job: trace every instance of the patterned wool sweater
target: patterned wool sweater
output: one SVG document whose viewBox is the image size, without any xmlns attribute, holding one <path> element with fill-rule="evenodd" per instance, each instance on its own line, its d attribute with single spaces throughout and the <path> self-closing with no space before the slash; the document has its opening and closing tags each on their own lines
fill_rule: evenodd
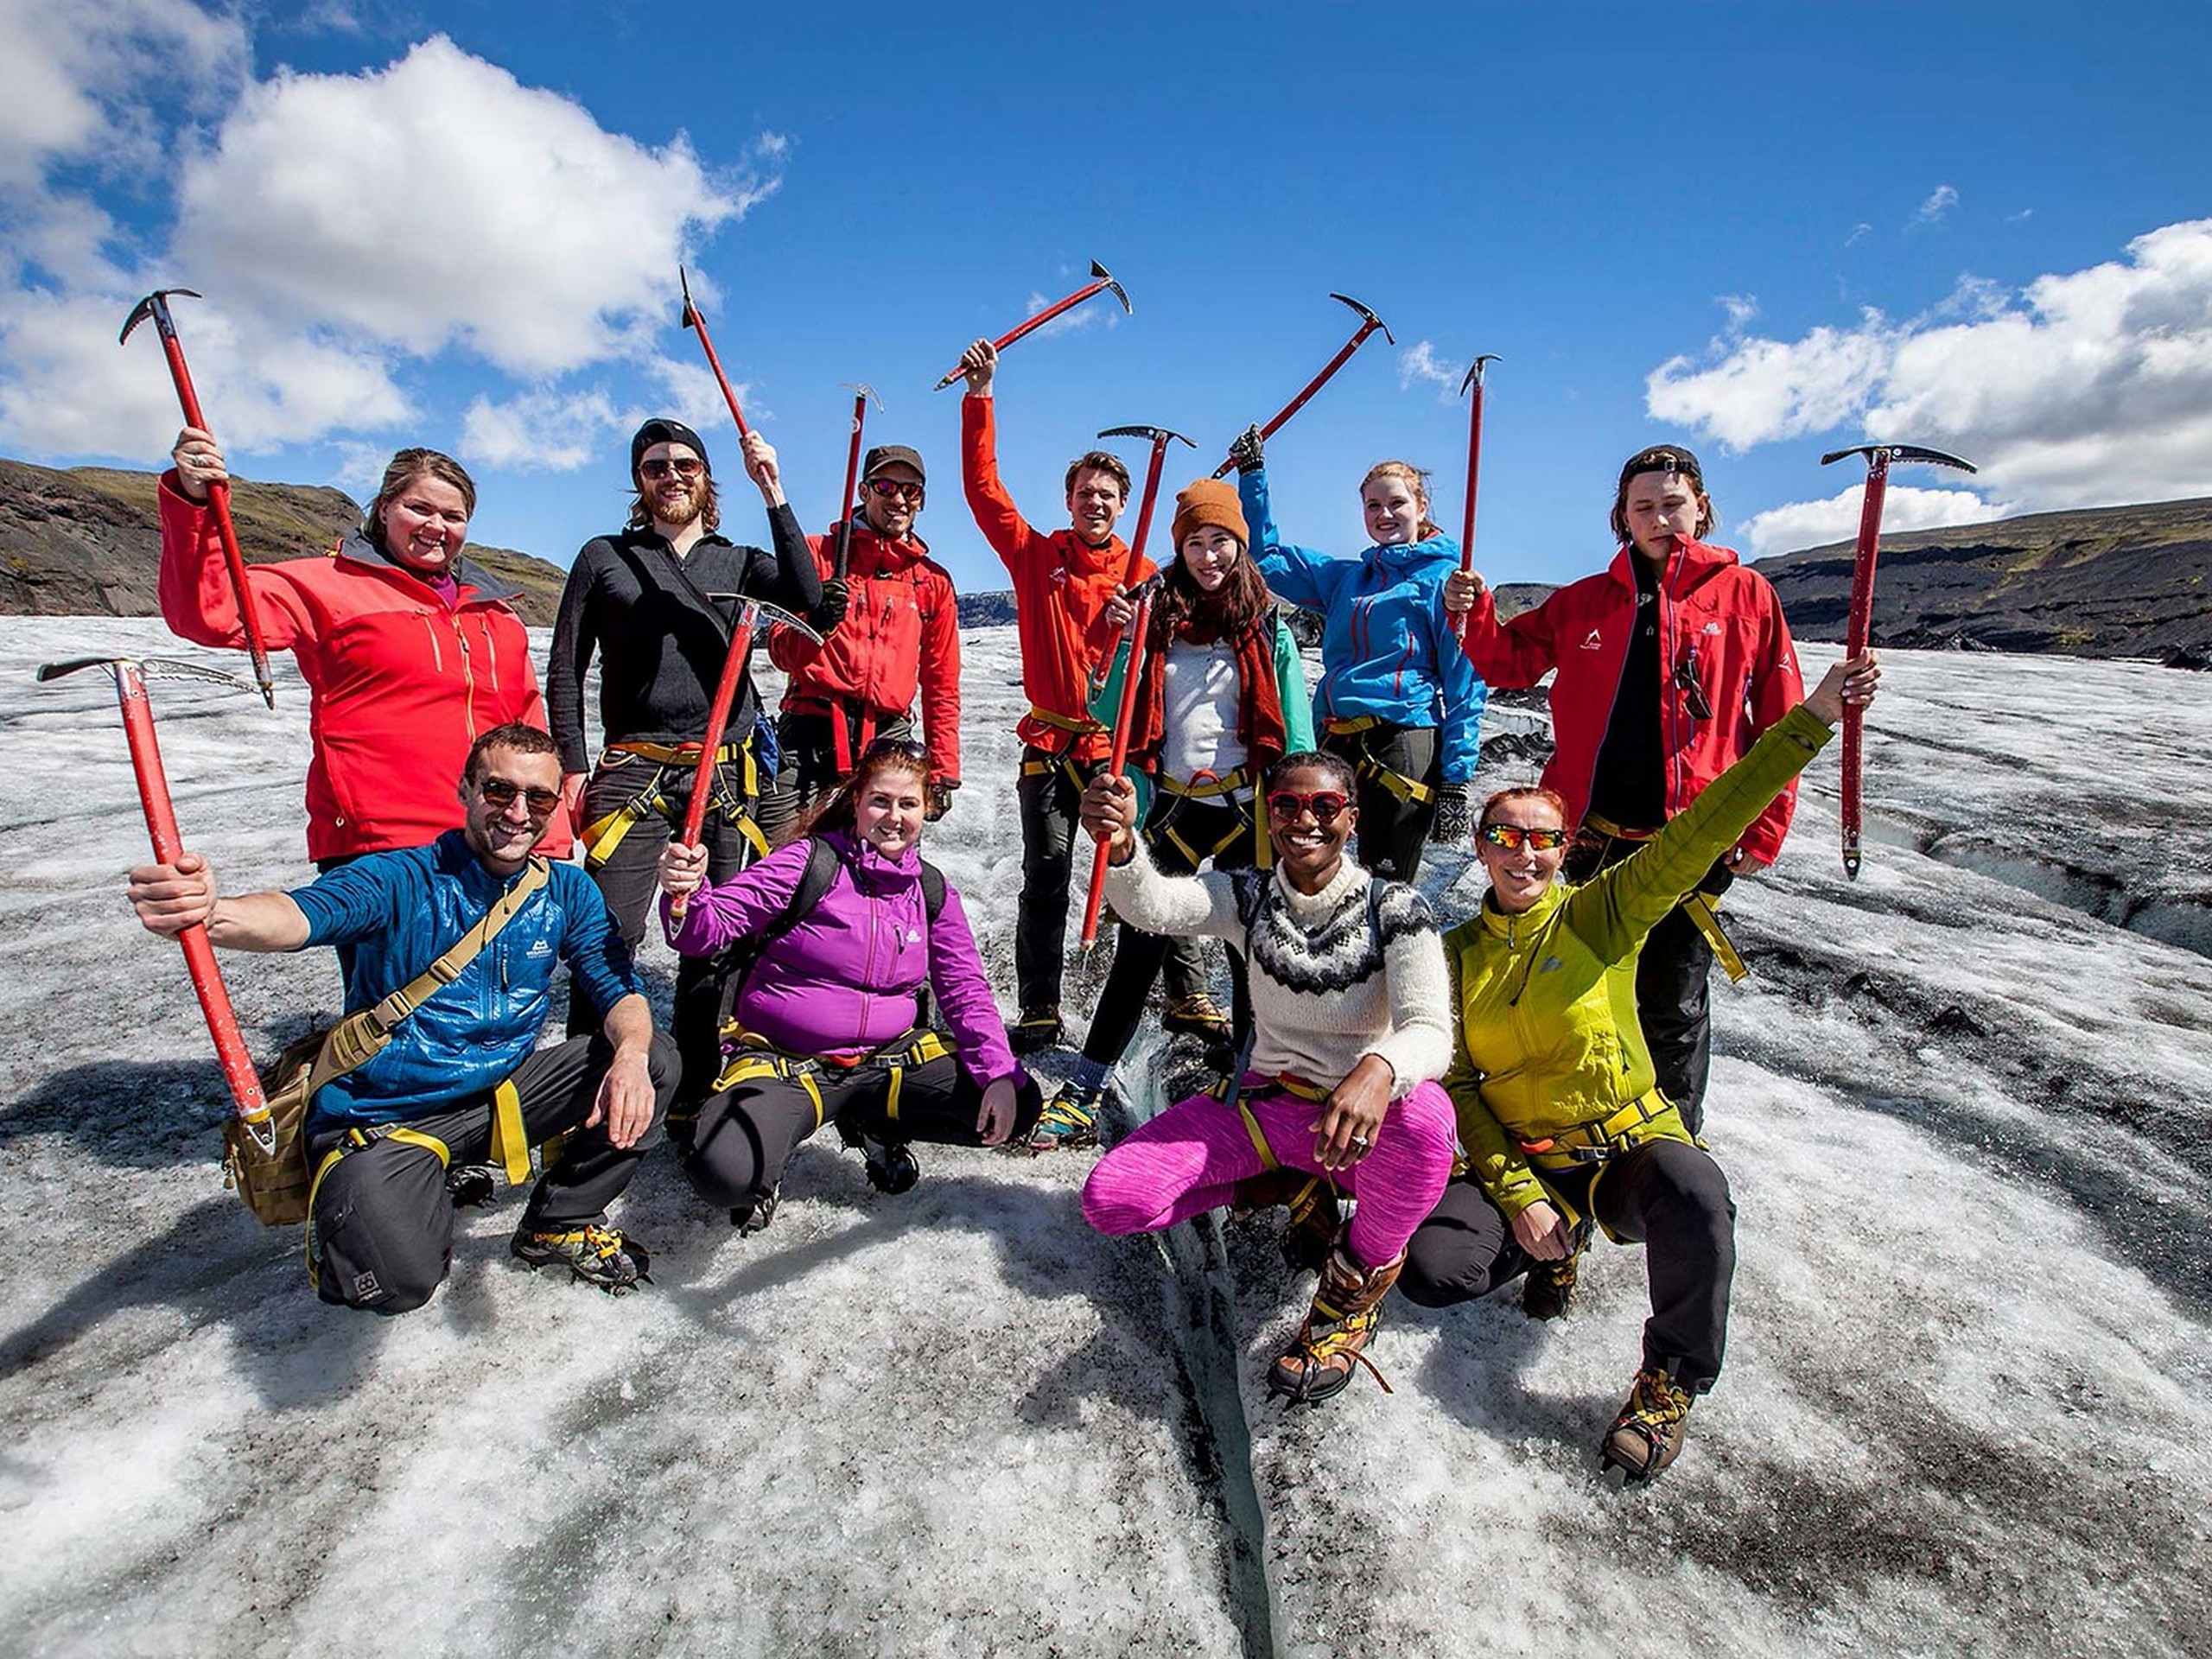
<svg viewBox="0 0 2212 1659">
<path fill-rule="evenodd" d="M 1330 883 L 1317 894 L 1300 894 L 1276 872 L 1211 872 L 1192 878 L 1159 874 L 1141 845 L 1128 862 L 1110 868 L 1106 890 L 1116 914 L 1141 931 L 1166 935 L 1219 937 L 1243 950 L 1247 957 L 1255 1031 L 1249 1070 L 1268 1076 L 1287 1073 L 1332 1089 L 1368 1053 L 1379 1054 L 1395 1071 L 1393 1099 L 1443 1075 L 1453 1052 L 1448 980 L 1439 931 L 1425 899 L 1410 886 L 1379 883 L 1348 857 Z"/>
</svg>

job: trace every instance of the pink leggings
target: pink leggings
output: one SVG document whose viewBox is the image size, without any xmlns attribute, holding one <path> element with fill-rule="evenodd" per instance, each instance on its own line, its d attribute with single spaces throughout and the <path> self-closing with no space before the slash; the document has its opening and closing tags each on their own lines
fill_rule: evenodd
<svg viewBox="0 0 2212 1659">
<path fill-rule="evenodd" d="M 1394 1261 L 1438 1201 L 1450 1177 L 1457 1127 L 1451 1101 L 1440 1084 L 1427 1081 L 1389 1107 L 1368 1157 L 1332 1175 L 1322 1171 L 1313 1152 L 1324 1107 L 1286 1092 L 1246 1096 L 1279 1165 L 1322 1176 L 1360 1201 L 1348 1236 L 1352 1253 L 1365 1268 Z M 1198 1095 L 1177 1103 L 1136 1129 L 1101 1159 L 1086 1183 L 1082 1200 L 1085 1217 L 1096 1230 L 1109 1236 L 1156 1230 L 1230 1202 L 1236 1183 L 1261 1173 L 1264 1166 L 1241 1116 L 1210 1095 Z"/>
</svg>

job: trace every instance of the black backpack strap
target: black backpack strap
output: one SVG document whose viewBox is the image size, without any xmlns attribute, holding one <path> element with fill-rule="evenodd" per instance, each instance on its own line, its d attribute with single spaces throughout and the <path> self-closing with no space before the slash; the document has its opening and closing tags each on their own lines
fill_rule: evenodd
<svg viewBox="0 0 2212 1659">
<path fill-rule="evenodd" d="M 920 863 L 920 880 L 925 902 L 925 918 L 932 925 L 937 921 L 944 907 L 947 889 L 946 880 L 942 870 L 925 859 Z"/>
</svg>

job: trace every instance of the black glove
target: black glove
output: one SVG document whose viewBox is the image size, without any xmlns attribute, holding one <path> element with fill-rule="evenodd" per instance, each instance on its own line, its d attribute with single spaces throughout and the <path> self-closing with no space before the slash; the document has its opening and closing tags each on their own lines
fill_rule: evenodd
<svg viewBox="0 0 2212 1659">
<path fill-rule="evenodd" d="M 1258 426 L 1255 423 L 1235 439 L 1230 448 L 1229 457 L 1236 473 L 1240 474 L 1262 469 L 1264 464 L 1263 453 L 1263 439 Z"/>
<path fill-rule="evenodd" d="M 928 786 L 929 803 L 925 814 L 925 821 L 934 823 L 943 819 L 951 808 L 953 794 L 960 786 L 957 780 L 944 779 L 933 782 Z"/>
<path fill-rule="evenodd" d="M 1427 840 L 1437 845 L 1471 844 L 1473 824 L 1473 812 L 1467 785 L 1439 785 L 1434 799 L 1434 813 Z"/>
<path fill-rule="evenodd" d="M 836 631 L 846 614 L 849 601 L 849 583 L 842 578 L 831 578 L 823 583 L 821 600 L 809 613 L 808 621 L 825 640 Z"/>
</svg>

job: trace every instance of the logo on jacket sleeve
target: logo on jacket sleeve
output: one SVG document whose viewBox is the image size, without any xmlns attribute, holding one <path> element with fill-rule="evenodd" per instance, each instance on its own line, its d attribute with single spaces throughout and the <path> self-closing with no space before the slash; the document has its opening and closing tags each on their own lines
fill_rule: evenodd
<svg viewBox="0 0 2212 1659">
<path fill-rule="evenodd" d="M 1595 651 L 1602 649 L 1603 644 L 1601 632 L 1598 629 L 1592 628 L 1579 648 L 1584 651 Z"/>
</svg>

